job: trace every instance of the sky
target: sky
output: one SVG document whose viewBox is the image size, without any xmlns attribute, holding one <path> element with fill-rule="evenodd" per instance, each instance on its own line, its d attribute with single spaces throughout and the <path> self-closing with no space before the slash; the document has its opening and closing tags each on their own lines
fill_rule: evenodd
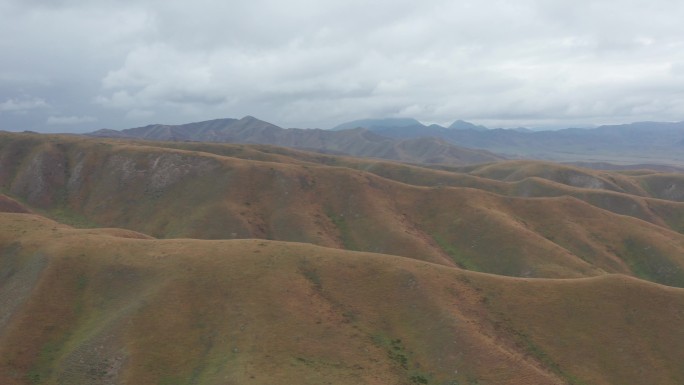
<svg viewBox="0 0 684 385">
<path fill-rule="evenodd" d="M 283 127 L 328 128 L 347 121 L 366 118 L 413 117 L 424 123 L 448 124 L 458 119 L 494 127 L 562 128 L 647 121 L 684 121 L 684 2 L 677 0 L 568 1 L 564 0 L 455 1 L 451 0 L 255 0 L 245 1 L 223 0 L 0 0 L 0 131 L 87 132 L 102 128 L 121 129 L 156 123 L 173 124 L 250 115 Z"/>
</svg>

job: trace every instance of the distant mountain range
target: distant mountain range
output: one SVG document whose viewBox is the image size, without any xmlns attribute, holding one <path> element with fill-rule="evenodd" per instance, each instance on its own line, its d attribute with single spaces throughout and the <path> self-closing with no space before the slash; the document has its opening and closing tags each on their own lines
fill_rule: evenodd
<svg viewBox="0 0 684 385">
<path fill-rule="evenodd" d="M 378 119 L 357 121 L 343 124 L 335 128 L 355 126 L 368 129 L 377 134 L 398 139 L 405 139 L 423 137 L 436 137 L 458 146 L 488 150 L 508 157 L 541 159 L 566 162 L 587 161 L 593 162 L 670 164 L 684 165 L 684 122 L 642 122 L 620 125 L 607 125 L 594 128 L 570 128 L 553 131 L 534 131 L 524 128 L 502 129 L 490 129 L 459 120 L 447 127 L 434 124 L 425 125 L 415 120 L 403 119 Z"/>
<path fill-rule="evenodd" d="M 406 162 L 463 165 L 489 162 L 510 158 L 542 159 L 563 162 L 585 162 L 585 166 L 606 164 L 630 164 L 684 166 L 684 123 L 643 122 L 620 125 L 608 125 L 590 129 L 582 128 L 570 128 L 553 131 L 532 131 L 526 128 L 492 129 L 461 120 L 456 121 L 447 128 L 436 124 L 425 125 L 412 118 L 367 119 L 343 123 L 330 130 L 285 128 L 248 116 L 241 119 L 221 119 L 178 125 L 165 125 L 157 124 L 123 130 L 100 130 L 88 135 L 100 137 L 134 138 L 167 141 L 191 141 L 269 144 L 335 154 L 379 158 Z"/>
<path fill-rule="evenodd" d="M 253 117 L 249 116 L 240 119 L 220 119 L 180 125 L 165 125 L 157 124 L 117 131 L 105 129 L 94 132 L 88 135 L 99 137 L 132 138 L 161 141 L 188 141 L 263 144 L 275 145 L 310 150 L 326 153 L 379 158 L 414 163 L 427 163 L 461 165 L 498 161 L 505 158 L 486 151 L 470 149 L 457 146 L 435 137 L 391 138 L 371 131 L 365 128 L 356 128 L 340 130 L 302 129 L 293 128 L 285 129 Z"/>
<path fill-rule="evenodd" d="M 334 131 L 358 128 L 365 128 L 374 131 L 379 131 L 390 130 L 395 131 L 405 129 L 408 131 L 413 130 L 419 131 L 428 129 L 443 130 L 446 128 L 435 124 L 427 126 L 412 118 L 385 118 L 383 119 L 364 119 L 343 123 L 333 128 Z M 460 130 L 465 129 L 480 131 L 485 131 L 489 129 L 484 126 L 475 124 L 461 120 L 457 120 L 449 126 L 448 129 L 456 129 Z"/>
</svg>

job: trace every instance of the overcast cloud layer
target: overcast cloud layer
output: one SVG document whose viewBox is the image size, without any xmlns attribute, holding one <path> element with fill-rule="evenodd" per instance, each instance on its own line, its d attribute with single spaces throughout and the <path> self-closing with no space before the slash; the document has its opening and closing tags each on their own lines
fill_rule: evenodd
<svg viewBox="0 0 684 385">
<path fill-rule="evenodd" d="M 119 129 L 155 123 L 175 124 L 216 118 L 252 115 L 284 127 L 329 127 L 348 120 L 372 117 L 413 117 L 425 123 L 447 124 L 462 119 L 490 126 L 564 127 L 649 120 L 684 121 L 684 2 L 677 0 L 570 1 L 564 0 L 475 1 L 337 0 L 261 0 L 241 1 L 209 0 L 117 0 L 0 0 L 0 129 L 52 132 L 83 132 L 105 127 Z"/>
</svg>

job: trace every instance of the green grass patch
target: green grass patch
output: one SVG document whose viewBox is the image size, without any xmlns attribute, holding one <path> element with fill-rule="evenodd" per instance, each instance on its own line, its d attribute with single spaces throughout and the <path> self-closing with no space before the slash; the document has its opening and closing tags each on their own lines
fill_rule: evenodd
<svg viewBox="0 0 684 385">
<path fill-rule="evenodd" d="M 527 334 L 511 328 L 512 333 L 524 347 L 528 354 L 532 356 L 540 362 L 547 368 L 564 380 L 568 385 L 587 385 L 586 383 L 575 376 L 564 371 L 543 349 L 533 342 Z"/>
<path fill-rule="evenodd" d="M 0 189 L 0 193 L 10 197 L 31 210 L 38 214 L 54 220 L 60 223 L 79 228 L 94 228 L 101 227 L 101 225 L 91 220 L 85 216 L 67 208 L 60 202 L 64 199 L 58 199 L 59 203 L 48 209 L 43 209 L 37 208 L 28 203 L 24 197 L 17 196 L 4 189 Z"/>
<path fill-rule="evenodd" d="M 396 339 L 390 338 L 380 335 L 375 335 L 372 337 L 374 343 L 385 348 L 387 352 L 388 358 L 394 362 L 405 371 L 408 380 L 413 384 L 426 384 L 435 383 L 431 375 L 418 370 L 419 366 L 414 362 L 411 352 L 406 349 L 401 339 L 397 338 Z"/>
<path fill-rule="evenodd" d="M 634 274 L 643 279 L 675 287 L 684 287 L 684 273 L 681 267 L 664 255 L 660 250 L 653 246 L 634 238 L 628 238 L 623 241 L 623 252 L 618 254 L 628 265 Z"/>
<path fill-rule="evenodd" d="M 45 344 L 42 348 L 34 364 L 28 372 L 27 375 L 27 380 L 32 384 L 40 384 L 46 381 L 51 377 L 55 364 L 61 356 L 65 344 L 68 338 L 68 334 L 59 339 Z"/>
<path fill-rule="evenodd" d="M 89 229 L 99 227 L 101 226 L 99 224 L 94 222 L 84 215 L 64 207 L 59 207 L 45 212 L 45 216 L 54 220 L 60 223 L 74 227 L 85 229 Z"/>
<path fill-rule="evenodd" d="M 179 385 L 186 384 L 187 382 L 178 377 L 170 376 L 164 376 L 159 380 L 158 385 Z"/>
<path fill-rule="evenodd" d="M 77 289 L 80 291 L 86 288 L 86 287 L 88 283 L 88 277 L 84 274 L 79 274 L 77 278 Z"/>
<path fill-rule="evenodd" d="M 469 258 L 464 254 L 457 248 L 441 236 L 437 234 L 432 234 L 432 237 L 441 249 L 445 251 L 452 259 L 455 262 L 461 267 L 473 271 L 481 271 L 479 267 L 475 264 L 471 258 Z"/>
<path fill-rule="evenodd" d="M 345 217 L 341 214 L 337 215 L 330 213 L 326 213 L 331 222 L 335 225 L 339 232 L 342 243 L 345 249 L 350 250 L 359 250 L 356 244 L 352 238 L 352 232 L 348 223 Z"/>
<path fill-rule="evenodd" d="M 304 277 L 313 285 L 315 289 L 320 291 L 322 289 L 321 280 L 318 270 L 310 266 L 306 260 L 302 260 L 299 264 L 299 270 Z"/>
</svg>

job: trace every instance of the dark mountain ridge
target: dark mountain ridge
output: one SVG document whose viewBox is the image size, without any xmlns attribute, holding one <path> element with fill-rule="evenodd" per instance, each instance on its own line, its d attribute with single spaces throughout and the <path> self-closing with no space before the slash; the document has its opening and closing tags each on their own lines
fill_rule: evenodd
<svg viewBox="0 0 684 385">
<path fill-rule="evenodd" d="M 681 149 L 684 138 L 684 122 L 640 122 L 618 125 L 606 125 L 595 128 L 570 128 L 553 131 L 533 131 L 520 128 L 512 129 L 490 129 L 458 119 L 447 128 L 436 124 L 426 125 L 414 119 L 398 118 L 359 120 L 341 124 L 332 130 L 284 128 L 248 116 L 241 119 L 221 119 L 178 125 L 164 125 L 158 124 L 118 131 L 102 130 L 94 132 L 91 136 L 171 141 L 191 141 L 245 143 L 278 145 L 321 152 L 388 159 L 414 163 L 437 163 L 453 165 L 464 165 L 496 161 L 504 158 L 522 158 L 569 162 L 609 163 L 618 165 L 647 164 L 673 166 L 684 166 L 684 154 Z"/>
<path fill-rule="evenodd" d="M 488 128 L 482 125 L 476 125 L 466 121 L 461 120 L 457 120 L 451 124 L 448 128 L 451 129 L 457 129 L 462 130 L 467 129 L 479 131 L 484 131 L 488 130 Z"/>
<path fill-rule="evenodd" d="M 422 124 L 418 120 L 410 118 L 385 118 L 383 119 L 365 119 L 350 121 L 336 126 L 331 130 L 335 131 L 358 128 L 376 129 L 381 128 L 391 128 L 415 126 L 421 126 Z"/>
<path fill-rule="evenodd" d="M 570 162 L 580 161 L 601 162 L 608 162 L 620 164 L 649 163 L 673 165 L 684 165 L 684 155 L 680 153 L 684 139 L 684 122 L 640 122 L 617 125 L 606 125 L 593 128 L 569 128 L 553 131 L 535 131 L 518 128 L 514 129 L 490 129 L 462 121 L 457 121 L 448 128 L 437 125 L 426 125 L 420 124 L 396 126 L 361 126 L 381 135 L 399 139 L 405 139 L 429 136 L 441 138 L 447 142 L 469 148 L 483 149 L 508 156 Z"/>
<path fill-rule="evenodd" d="M 184 141 L 221 142 L 274 145 L 311 150 L 326 153 L 345 154 L 354 156 L 379 158 L 414 163 L 437 163 L 459 165 L 482 163 L 497 161 L 503 158 L 487 151 L 469 149 L 456 146 L 441 139 L 433 139 L 421 137 L 402 139 L 390 138 L 364 128 L 359 128 L 336 131 L 317 129 L 303 129 L 293 128 L 285 129 L 249 116 L 239 119 L 219 119 L 179 125 L 167 125 L 157 124 L 117 131 L 109 130 L 99 130 L 88 135 L 98 137 L 132 138 L 161 141 Z"/>
</svg>

